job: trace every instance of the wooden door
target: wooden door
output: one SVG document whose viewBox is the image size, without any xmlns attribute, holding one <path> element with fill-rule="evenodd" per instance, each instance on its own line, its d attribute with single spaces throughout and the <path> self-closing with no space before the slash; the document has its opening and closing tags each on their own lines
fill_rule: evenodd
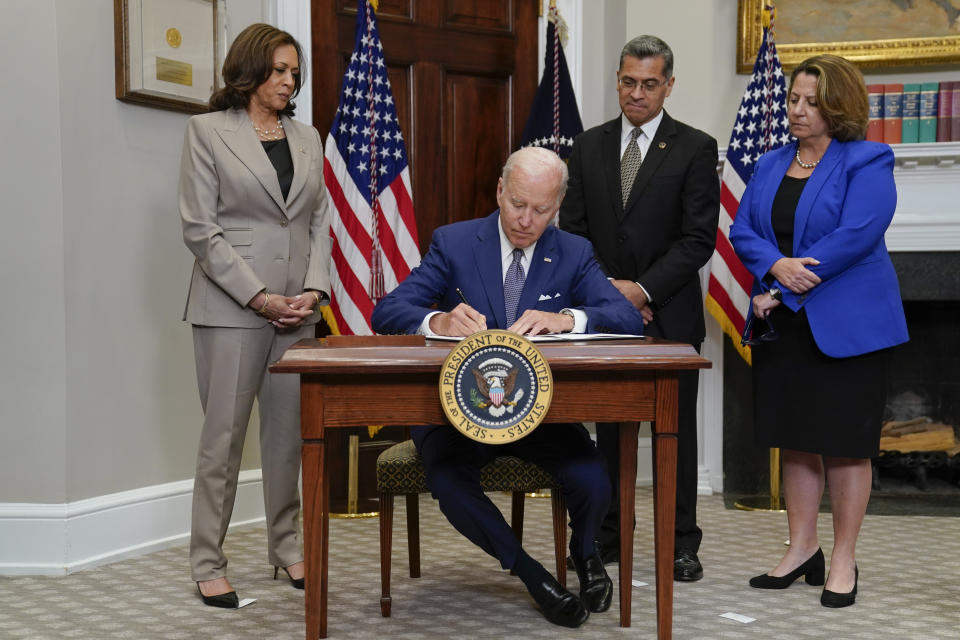
<svg viewBox="0 0 960 640">
<path fill-rule="evenodd" d="M 451 222 L 484 216 L 496 209 L 495 192 L 500 169 L 508 154 L 518 146 L 537 84 L 537 0 L 380 0 L 377 20 L 401 128 L 407 148 L 421 253 L 426 253 L 434 228 Z M 314 123 L 325 138 L 338 105 L 342 78 L 354 46 L 356 0 L 312 0 L 312 52 L 310 56 L 314 105 Z"/>
</svg>

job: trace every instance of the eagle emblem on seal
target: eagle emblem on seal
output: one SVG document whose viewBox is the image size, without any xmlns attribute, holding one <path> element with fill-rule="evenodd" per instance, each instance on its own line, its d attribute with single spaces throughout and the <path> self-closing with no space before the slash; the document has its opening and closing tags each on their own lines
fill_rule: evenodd
<svg viewBox="0 0 960 640">
<path fill-rule="evenodd" d="M 472 370 L 478 387 L 471 392 L 471 400 L 474 406 L 480 409 L 486 409 L 494 417 L 499 417 L 506 413 L 512 413 L 514 408 L 523 395 L 523 390 L 518 388 L 514 394 L 518 370 L 509 362 L 500 358 L 491 358 L 481 363 Z"/>
</svg>

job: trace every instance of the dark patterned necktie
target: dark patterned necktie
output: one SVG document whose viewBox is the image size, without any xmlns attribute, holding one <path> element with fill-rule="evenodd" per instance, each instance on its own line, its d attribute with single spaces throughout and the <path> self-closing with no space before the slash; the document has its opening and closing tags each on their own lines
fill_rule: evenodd
<svg viewBox="0 0 960 640">
<path fill-rule="evenodd" d="M 640 127 L 635 127 L 631 133 L 630 140 L 627 145 L 621 160 L 621 177 L 622 203 L 625 208 L 634 181 L 642 161 L 641 152 L 637 143 L 637 138 L 642 131 Z"/>
<path fill-rule="evenodd" d="M 521 261 L 523 254 L 523 250 L 519 249 L 513 249 L 513 260 L 510 266 L 508 267 L 504 281 L 504 294 L 506 318 L 506 328 L 510 327 L 516 321 L 517 309 L 520 296 L 525 280 L 525 276 Z"/>
</svg>

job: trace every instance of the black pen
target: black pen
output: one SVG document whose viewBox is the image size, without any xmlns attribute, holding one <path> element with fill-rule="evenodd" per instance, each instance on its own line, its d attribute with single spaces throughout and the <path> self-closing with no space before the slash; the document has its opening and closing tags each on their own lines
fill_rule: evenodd
<svg viewBox="0 0 960 640">
<path fill-rule="evenodd" d="M 465 295 L 459 287 L 455 289 L 462 302 L 467 305 L 470 306 L 470 304 L 467 299 Z"/>
</svg>

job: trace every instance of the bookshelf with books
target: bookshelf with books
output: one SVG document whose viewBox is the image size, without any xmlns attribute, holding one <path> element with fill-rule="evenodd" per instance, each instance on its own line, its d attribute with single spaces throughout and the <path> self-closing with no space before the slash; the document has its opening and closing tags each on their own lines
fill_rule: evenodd
<svg viewBox="0 0 960 640">
<path fill-rule="evenodd" d="M 877 83 L 871 82 L 867 85 L 869 101 L 869 120 L 866 139 L 891 144 L 907 144 L 960 142 L 960 81 L 944 80 L 907 83 Z"/>
</svg>

